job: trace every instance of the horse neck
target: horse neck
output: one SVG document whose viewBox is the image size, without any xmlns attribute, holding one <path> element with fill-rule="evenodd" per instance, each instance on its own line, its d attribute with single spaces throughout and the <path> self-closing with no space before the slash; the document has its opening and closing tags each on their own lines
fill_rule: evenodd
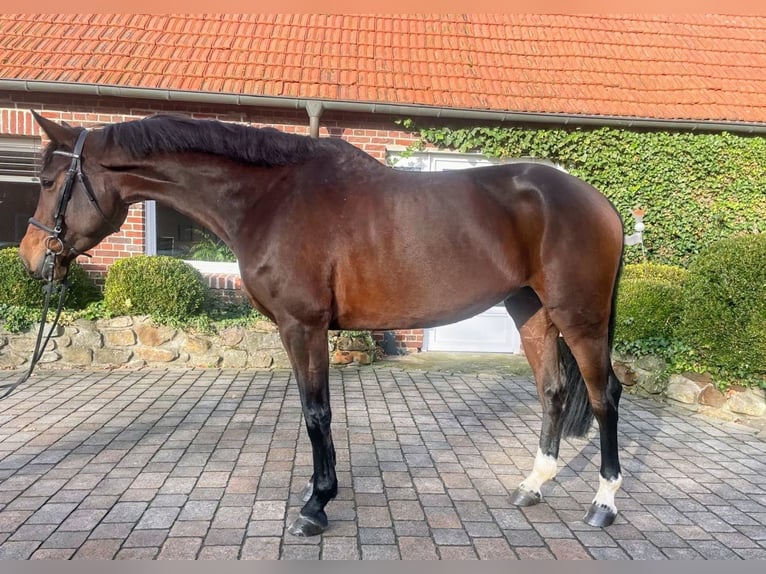
<svg viewBox="0 0 766 574">
<path fill-rule="evenodd" d="M 245 166 L 216 157 L 199 154 L 166 154 L 161 157 L 136 162 L 128 169 L 121 167 L 117 177 L 116 186 L 123 202 L 130 204 L 146 200 L 154 200 L 185 215 L 214 232 L 230 246 L 237 235 L 242 218 L 277 174 L 278 168 L 262 168 Z"/>
</svg>

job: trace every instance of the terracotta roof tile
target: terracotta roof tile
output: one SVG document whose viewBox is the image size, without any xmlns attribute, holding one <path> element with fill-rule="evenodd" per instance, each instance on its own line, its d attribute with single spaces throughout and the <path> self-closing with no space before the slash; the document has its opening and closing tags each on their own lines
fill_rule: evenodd
<svg viewBox="0 0 766 574">
<path fill-rule="evenodd" d="M 173 15 L 26 15 L 0 15 L 0 78 L 90 83 L 273 96 L 313 97 L 498 110 L 766 122 L 766 17 L 693 14 L 679 15 L 323 15 L 319 14 Z"/>
</svg>

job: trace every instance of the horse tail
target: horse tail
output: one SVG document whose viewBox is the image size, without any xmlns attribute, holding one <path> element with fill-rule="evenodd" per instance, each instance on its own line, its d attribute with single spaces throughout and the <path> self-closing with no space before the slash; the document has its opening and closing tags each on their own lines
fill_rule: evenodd
<svg viewBox="0 0 766 574">
<path fill-rule="evenodd" d="M 564 379 L 566 399 L 562 412 L 562 436 L 567 437 L 582 437 L 590 430 L 594 416 L 590 403 L 585 382 L 571 350 L 562 337 L 557 337 L 561 373 Z"/>
<path fill-rule="evenodd" d="M 590 430 L 594 416 L 584 380 L 571 350 L 562 337 L 557 338 L 561 372 L 565 382 L 566 401 L 562 413 L 562 433 L 564 437 L 582 437 Z M 612 294 L 608 331 L 608 351 L 610 358 L 608 365 L 609 370 L 608 378 L 618 380 L 613 370 L 611 362 L 611 351 L 614 337 L 616 314 L 617 295 L 618 287 L 623 265 L 623 255 L 621 254 Z"/>
</svg>

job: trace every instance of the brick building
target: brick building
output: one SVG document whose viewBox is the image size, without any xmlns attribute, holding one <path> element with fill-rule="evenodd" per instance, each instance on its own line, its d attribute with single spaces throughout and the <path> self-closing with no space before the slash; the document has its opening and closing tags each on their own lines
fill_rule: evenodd
<svg viewBox="0 0 766 574">
<path fill-rule="evenodd" d="M 643 16 L 462 15 L 444 16 L 233 15 L 201 16 L 141 15 L 0 15 L 0 244 L 19 242 L 37 199 L 36 164 L 43 141 L 29 111 L 35 109 L 52 119 L 87 126 L 137 119 L 156 112 L 181 112 L 195 117 L 273 126 L 288 132 L 343 138 L 383 162 L 396 163 L 401 151 L 416 140 L 394 120 L 412 118 L 438 125 L 451 122 L 514 126 L 535 124 L 606 125 L 639 128 L 726 130 L 753 133 L 766 131 L 766 17 L 703 15 Z M 202 230 L 195 223 L 165 207 L 149 202 L 134 205 L 122 230 L 103 241 L 83 266 L 101 275 L 115 259 L 136 254 L 168 253 L 181 256 Z M 516 330 L 501 308 L 492 310 L 458 327 L 396 333 L 395 339 L 402 348 L 514 351 L 518 346 Z M 457 169 L 487 162 L 480 156 L 427 150 L 398 163 L 408 169 Z M 213 288 L 235 289 L 239 283 L 235 265 L 198 264 Z"/>
</svg>

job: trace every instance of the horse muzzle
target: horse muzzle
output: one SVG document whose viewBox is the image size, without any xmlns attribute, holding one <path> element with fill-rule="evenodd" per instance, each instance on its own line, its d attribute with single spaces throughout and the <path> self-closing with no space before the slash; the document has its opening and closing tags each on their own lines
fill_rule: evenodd
<svg viewBox="0 0 766 574">
<path fill-rule="evenodd" d="M 63 278 L 66 274 L 67 263 L 63 255 L 63 246 L 60 241 L 50 237 L 41 237 L 37 234 L 28 233 L 23 239 L 19 248 L 19 253 L 22 263 L 29 274 L 36 279 L 50 280 Z"/>
</svg>

